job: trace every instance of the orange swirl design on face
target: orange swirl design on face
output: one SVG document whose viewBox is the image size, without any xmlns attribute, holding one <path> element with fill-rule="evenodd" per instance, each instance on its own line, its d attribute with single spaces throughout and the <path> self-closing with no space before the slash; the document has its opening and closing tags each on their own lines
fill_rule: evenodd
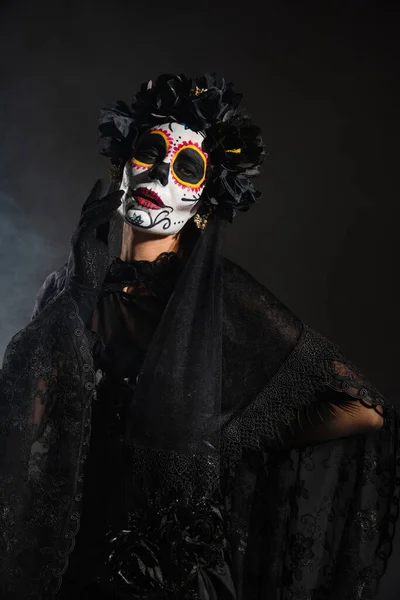
<svg viewBox="0 0 400 600">
<path fill-rule="evenodd" d="M 202 149 L 200 145 L 196 142 L 188 141 L 190 142 L 183 142 L 178 146 L 176 147 L 174 155 L 171 161 L 171 171 L 175 181 L 180 187 L 184 188 L 188 188 L 196 190 L 200 188 L 203 184 L 205 180 L 208 163 L 208 156 Z M 196 151 L 201 157 L 204 164 L 204 168 L 202 178 L 195 184 L 187 182 L 178 177 L 174 169 L 174 164 L 176 160 L 179 155 L 184 149 L 192 149 Z"/>
<path fill-rule="evenodd" d="M 160 135 L 164 139 L 166 146 L 166 155 L 168 154 L 171 144 L 172 146 L 173 140 L 171 134 L 167 131 L 163 129 L 153 129 L 148 133 L 154 135 Z M 131 161 L 131 165 L 142 169 L 147 169 L 152 167 L 155 163 L 146 163 L 138 160 L 134 157 L 132 157 Z"/>
</svg>

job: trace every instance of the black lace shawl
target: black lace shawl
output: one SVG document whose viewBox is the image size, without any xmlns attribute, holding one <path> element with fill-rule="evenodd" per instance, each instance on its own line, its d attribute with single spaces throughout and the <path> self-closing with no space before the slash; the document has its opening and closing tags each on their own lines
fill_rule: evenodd
<svg viewBox="0 0 400 600">
<path fill-rule="evenodd" d="M 136 596 L 131 590 L 129 598 L 267 599 L 295 600 L 372 599 L 391 552 L 400 492 L 399 416 L 334 345 L 300 321 L 264 287 L 231 261 L 223 261 L 223 404 L 221 428 L 221 494 L 215 504 L 200 502 L 190 515 L 177 498 L 162 512 L 155 510 L 146 521 L 142 514 L 116 542 L 135 544 L 135 550 L 124 558 L 137 579 Z M 52 599 L 60 589 L 79 527 L 83 494 L 83 474 L 91 433 L 91 403 L 96 394 L 95 358 L 99 355 L 99 339 L 80 319 L 76 300 L 64 286 L 64 268 L 49 277 L 39 294 L 32 321 L 9 343 L 0 375 L 1 402 L 0 407 L 0 581 L 2 598 L 19 600 Z M 337 397 L 385 411 L 382 429 L 314 445 L 312 437 L 298 448 L 294 437 L 289 445 L 279 443 L 293 427 L 314 409 L 335 404 Z M 177 568 L 175 582 L 170 581 L 161 561 L 167 551 L 169 564 Z M 168 485 L 168 475 L 160 464 L 159 486 Z M 185 463 L 174 465 L 185 481 Z M 131 466 L 139 473 L 145 462 Z"/>
</svg>

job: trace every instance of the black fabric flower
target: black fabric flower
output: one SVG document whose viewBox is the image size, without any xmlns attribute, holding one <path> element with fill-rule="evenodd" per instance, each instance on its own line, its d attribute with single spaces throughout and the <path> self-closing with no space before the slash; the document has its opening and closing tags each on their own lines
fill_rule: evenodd
<svg viewBox="0 0 400 600">
<path fill-rule="evenodd" d="M 214 565 L 218 560 L 224 545 L 224 539 L 223 520 L 220 510 L 217 506 L 207 503 L 200 505 L 194 510 L 182 503 L 174 502 L 169 508 L 161 523 L 161 538 L 166 541 L 170 551 L 170 559 L 175 566 L 184 565 L 191 570 L 195 567 L 206 567 Z"/>
<path fill-rule="evenodd" d="M 112 159 L 112 163 L 123 165 L 130 156 L 134 147 L 138 135 L 138 131 L 133 114 L 129 107 L 123 101 L 118 101 L 115 105 L 104 108 L 100 113 L 98 131 L 99 131 L 100 153 Z"/>
<path fill-rule="evenodd" d="M 174 501 L 162 509 L 141 511 L 131 515 L 131 521 L 128 528 L 119 531 L 115 534 L 110 532 L 108 538 L 108 559 L 103 576 L 98 581 L 103 586 L 111 585 L 113 590 L 141 592 L 146 598 L 159 597 L 157 593 L 163 592 L 165 598 L 184 591 L 189 592 L 200 570 L 219 569 L 225 567 L 225 553 L 227 546 L 224 530 L 224 521 L 219 506 L 204 498 L 193 506 L 189 506 L 185 501 Z"/>
<path fill-rule="evenodd" d="M 158 124 L 174 121 L 184 124 L 194 131 L 203 131 L 206 135 L 202 146 L 209 156 L 210 169 L 204 191 L 202 213 L 214 209 L 220 217 L 231 222 L 237 211 L 246 211 L 259 198 L 260 193 L 249 180 L 257 175 L 265 156 L 260 129 L 252 123 L 248 115 L 239 109 L 242 95 L 235 91 L 232 83 L 226 83 L 224 79 L 218 79 L 215 74 L 206 74 L 199 78 L 189 78 L 184 75 L 163 74 L 154 82 L 143 83 L 131 106 L 120 101 L 103 109 L 100 114 L 99 129 L 101 153 L 111 159 L 113 164 L 122 167 L 133 154 L 138 136 L 146 130 Z"/>
<path fill-rule="evenodd" d="M 176 252 L 164 252 L 159 255 L 156 260 L 152 261 L 145 260 L 129 262 L 116 258 L 110 265 L 104 282 L 103 289 L 110 291 L 120 291 L 127 286 L 133 286 L 142 290 L 146 290 L 151 294 L 156 296 L 159 295 L 166 298 L 171 294 L 175 284 L 184 266 L 182 261 Z"/>
</svg>

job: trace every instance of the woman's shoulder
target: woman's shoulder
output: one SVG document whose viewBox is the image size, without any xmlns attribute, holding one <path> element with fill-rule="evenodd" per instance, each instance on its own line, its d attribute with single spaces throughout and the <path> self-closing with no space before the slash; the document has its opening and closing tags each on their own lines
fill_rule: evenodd
<svg viewBox="0 0 400 600">
<path fill-rule="evenodd" d="M 248 271 L 232 260 L 224 257 L 223 262 L 224 301 L 225 313 L 231 312 L 246 319 L 246 323 L 253 323 L 258 326 L 262 324 L 263 331 L 278 332 L 297 340 L 303 328 L 303 323 L 275 294 L 259 281 Z"/>
<path fill-rule="evenodd" d="M 37 293 L 35 304 L 31 318 L 32 319 L 36 317 L 51 300 L 52 300 L 61 292 L 65 285 L 67 270 L 67 263 L 64 263 L 59 269 L 50 273 L 47 277 Z"/>
<path fill-rule="evenodd" d="M 285 307 L 284 305 L 273 292 L 258 280 L 248 271 L 237 263 L 227 257 L 223 257 L 223 263 L 222 261 L 224 287 L 226 291 L 231 293 L 236 291 L 239 294 L 244 294 L 247 298 L 252 297 L 255 301 L 258 297 L 261 302 Z"/>
</svg>

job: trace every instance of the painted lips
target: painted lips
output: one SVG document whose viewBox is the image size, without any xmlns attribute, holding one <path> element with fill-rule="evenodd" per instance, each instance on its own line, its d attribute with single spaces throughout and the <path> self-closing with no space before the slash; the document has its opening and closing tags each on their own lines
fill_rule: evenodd
<svg viewBox="0 0 400 600">
<path fill-rule="evenodd" d="M 139 187 L 132 191 L 132 195 L 135 199 L 137 203 L 146 208 L 157 210 L 164 207 L 164 204 L 158 194 L 152 190 L 148 190 L 147 188 Z"/>
</svg>

